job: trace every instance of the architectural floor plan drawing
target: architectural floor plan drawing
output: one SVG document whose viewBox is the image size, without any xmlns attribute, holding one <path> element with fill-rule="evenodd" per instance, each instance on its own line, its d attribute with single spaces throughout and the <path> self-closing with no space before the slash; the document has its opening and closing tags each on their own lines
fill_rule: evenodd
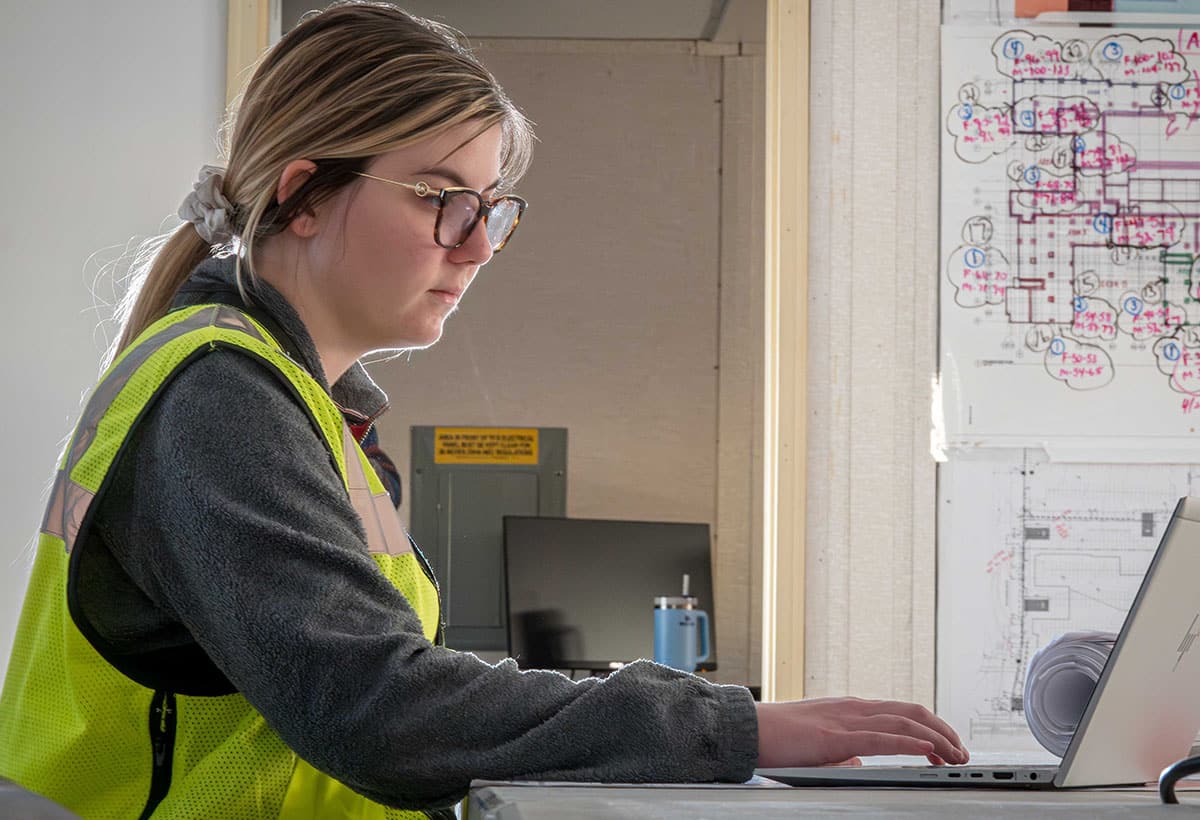
<svg viewBox="0 0 1200 820">
<path fill-rule="evenodd" d="M 1200 409 L 1200 30 L 1011 29 L 943 28 L 941 374 L 948 444 L 1024 444 L 1057 437 L 1112 435 L 1196 439 Z"/>
<path fill-rule="evenodd" d="M 996 449 L 966 453 L 941 466 L 939 509 L 939 552 L 937 712 L 952 723 L 974 750 L 1030 750 L 1039 748 L 1025 725 L 1022 707 L 1026 665 L 1034 653 L 1058 634 L 1079 630 L 1118 631 L 1179 497 L 1200 492 L 1200 465 L 1111 465 L 1049 462 L 1038 450 Z"/>
</svg>

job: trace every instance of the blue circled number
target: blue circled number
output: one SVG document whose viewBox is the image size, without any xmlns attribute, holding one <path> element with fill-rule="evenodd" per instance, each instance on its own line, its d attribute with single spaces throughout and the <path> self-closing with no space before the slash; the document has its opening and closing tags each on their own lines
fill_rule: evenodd
<svg viewBox="0 0 1200 820">
<path fill-rule="evenodd" d="M 978 247 L 970 247 L 965 253 L 965 262 L 968 267 L 975 269 L 982 267 L 986 261 L 986 253 Z"/>
<path fill-rule="evenodd" d="M 1078 135 L 1072 138 L 1071 143 L 1073 150 L 1077 153 L 1083 153 L 1086 149 L 1086 140 L 1081 136 Z"/>
<path fill-rule="evenodd" d="M 1092 226 L 1095 231 L 1101 234 L 1108 234 L 1112 231 L 1113 223 L 1113 218 L 1111 214 L 1101 212 L 1096 215 L 1092 222 Z"/>
<path fill-rule="evenodd" d="M 1134 317 L 1138 316 L 1143 312 L 1144 304 L 1140 298 L 1135 296 L 1129 296 L 1123 303 L 1123 308 L 1125 312 Z"/>
<path fill-rule="evenodd" d="M 1012 59 L 1017 59 L 1021 57 L 1024 51 L 1024 45 L 1019 39 L 1011 38 L 1004 43 L 1003 52 L 1006 57 Z"/>
<path fill-rule="evenodd" d="M 1173 362 L 1178 360 L 1180 358 L 1181 352 L 1177 344 L 1173 342 L 1166 344 L 1163 350 L 1163 354 L 1166 359 Z"/>
<path fill-rule="evenodd" d="M 1186 88 L 1181 84 L 1176 84 L 1169 89 L 1168 94 L 1174 100 L 1182 100 L 1186 95 Z"/>
<path fill-rule="evenodd" d="M 1081 296 L 1076 296 L 1073 301 L 1074 303 L 1074 309 L 1076 313 L 1082 313 L 1086 311 L 1087 307 L 1087 300 Z"/>
<path fill-rule="evenodd" d="M 1066 346 L 1065 342 L 1063 339 L 1056 337 L 1050 342 L 1050 352 L 1054 355 L 1061 355 L 1065 352 Z"/>
<path fill-rule="evenodd" d="M 1034 112 L 1030 110 L 1020 111 L 1019 119 L 1022 126 L 1026 128 L 1033 128 L 1036 123 L 1036 118 Z"/>
<path fill-rule="evenodd" d="M 1031 167 L 1026 169 L 1023 176 L 1026 182 L 1032 185 L 1036 185 L 1040 179 L 1041 173 L 1040 169 L 1036 167 Z"/>
<path fill-rule="evenodd" d="M 1123 54 L 1123 49 L 1121 45 L 1114 41 L 1106 44 L 1101 52 L 1104 58 L 1110 61 L 1115 61 L 1120 59 Z"/>
<path fill-rule="evenodd" d="M 961 119 L 965 121 L 970 120 L 973 116 L 973 106 L 969 103 L 963 103 L 960 107 L 959 115 Z"/>
</svg>

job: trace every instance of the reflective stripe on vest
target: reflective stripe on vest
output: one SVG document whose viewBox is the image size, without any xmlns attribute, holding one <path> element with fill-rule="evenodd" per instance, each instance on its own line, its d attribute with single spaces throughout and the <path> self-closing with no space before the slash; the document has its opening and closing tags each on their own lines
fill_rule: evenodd
<svg viewBox="0 0 1200 820">
<path fill-rule="evenodd" d="M 353 456 L 361 451 L 348 425 L 343 423 L 343 441 L 346 454 L 346 473 L 349 497 L 366 530 L 369 549 L 374 554 L 400 555 L 412 552 L 411 544 L 404 534 L 390 496 L 364 454 L 361 459 Z M 370 486 L 370 478 L 374 478 L 379 486 L 375 491 Z"/>
<path fill-rule="evenodd" d="M 172 375 L 200 354 L 218 347 L 235 350 L 264 362 L 292 389 L 326 442 L 352 504 L 362 520 L 370 552 L 381 572 L 404 594 L 420 618 L 427 638 L 434 639 L 439 619 L 437 592 L 405 537 L 387 493 L 332 400 L 306 371 L 288 358 L 266 330 L 232 307 L 208 305 L 178 310 L 152 325 L 111 365 L 90 397 L 71 441 L 60 460 L 0 702 L 0 774 L 87 817 L 358 818 L 424 817 L 423 813 L 394 810 L 369 801 L 298 758 L 240 694 L 205 697 L 150 690 L 124 676 L 93 648 L 71 618 L 66 594 L 71 553 L 80 549 L 92 506 L 138 420 Z"/>
</svg>

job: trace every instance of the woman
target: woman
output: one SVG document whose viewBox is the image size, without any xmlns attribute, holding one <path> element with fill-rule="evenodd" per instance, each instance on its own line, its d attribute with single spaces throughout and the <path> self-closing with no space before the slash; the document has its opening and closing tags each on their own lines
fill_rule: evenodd
<svg viewBox="0 0 1200 820">
<path fill-rule="evenodd" d="M 349 3 L 306 19 L 267 54 L 246 89 L 231 135 L 226 170 L 206 168 L 180 213 L 187 221 L 166 241 L 130 298 L 114 360 L 92 395 L 59 466 L 0 704 L 0 774 L 90 817 L 424 816 L 461 799 L 472 777 L 631 781 L 741 781 L 754 767 L 839 762 L 863 753 L 923 753 L 936 762 L 966 762 L 955 732 L 919 705 L 842 699 L 756 705 L 742 687 L 721 686 L 644 661 L 601 679 L 575 682 L 552 672 L 520 672 L 510 660 L 494 666 L 440 646 L 438 593 L 427 563 L 400 530 L 389 499 L 350 429 L 367 430 L 387 402 L 357 361 L 369 351 L 433 345 L 478 271 L 513 236 L 525 203 L 507 192 L 525 170 L 531 139 L 529 124 L 450 30 L 381 4 Z"/>
</svg>

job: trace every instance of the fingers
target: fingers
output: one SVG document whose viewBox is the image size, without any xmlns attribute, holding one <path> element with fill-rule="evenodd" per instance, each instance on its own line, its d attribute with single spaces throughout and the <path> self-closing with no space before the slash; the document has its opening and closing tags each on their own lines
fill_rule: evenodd
<svg viewBox="0 0 1200 820">
<path fill-rule="evenodd" d="M 936 733 L 940 738 L 944 739 L 953 747 L 954 753 L 949 755 L 939 752 L 950 763 L 966 763 L 970 756 L 959 736 L 949 724 L 923 706 L 912 703 L 891 701 L 864 700 L 860 702 L 863 710 L 862 714 L 869 716 L 879 716 L 884 715 L 899 716 Z M 920 731 L 917 736 L 936 739 Z M 941 742 L 935 741 L 940 746 Z"/>
<path fill-rule="evenodd" d="M 900 715 L 909 719 L 930 727 L 949 739 L 955 746 L 962 747 L 962 742 L 958 735 L 952 727 L 942 719 L 920 704 L 896 701 L 868 700 L 862 702 L 865 714 L 887 714 Z"/>
<path fill-rule="evenodd" d="M 855 763 L 859 755 L 908 755 L 925 756 L 932 763 L 966 763 L 968 756 L 957 735 L 950 727 L 919 705 L 888 701 L 868 701 L 851 698 L 820 698 L 801 701 L 757 704 L 759 752 L 759 767 L 825 765 L 839 761 Z"/>
<path fill-rule="evenodd" d="M 855 755 L 905 755 L 928 756 L 934 754 L 934 744 L 930 741 L 901 734 L 893 734 L 876 731 L 856 731 L 847 733 L 845 740 L 848 746 L 855 750 Z"/>
<path fill-rule="evenodd" d="M 878 714 L 858 718 L 856 728 L 895 735 L 903 736 L 930 742 L 932 753 L 946 761 L 957 764 L 965 763 L 967 758 L 965 751 L 961 749 L 947 737 L 934 729 L 915 720 L 896 714 Z M 923 751 L 916 754 L 926 754 Z"/>
</svg>

